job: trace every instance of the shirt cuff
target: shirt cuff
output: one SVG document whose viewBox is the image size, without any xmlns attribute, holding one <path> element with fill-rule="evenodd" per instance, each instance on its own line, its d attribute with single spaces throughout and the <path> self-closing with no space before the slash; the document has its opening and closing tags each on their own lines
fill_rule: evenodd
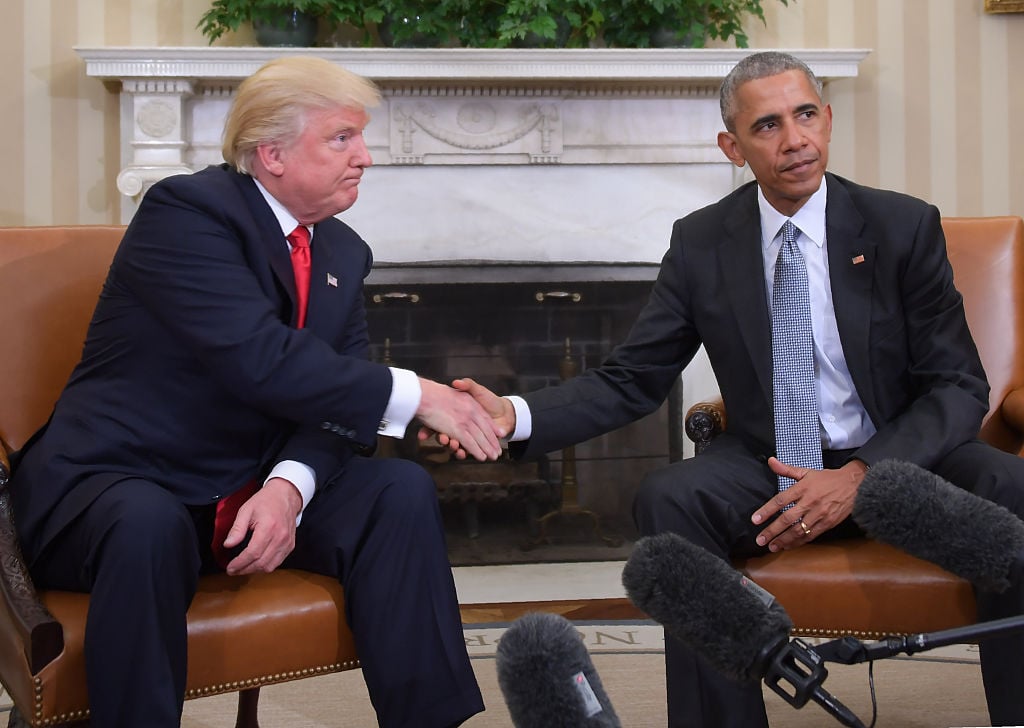
<svg viewBox="0 0 1024 728">
<path fill-rule="evenodd" d="M 296 527 L 301 521 L 302 515 L 306 507 L 315 493 L 315 486 L 316 480 L 315 471 L 310 467 L 302 463 L 290 459 L 277 463 L 263 484 L 273 478 L 281 478 L 290 482 L 298 491 L 302 499 L 302 507 L 296 519 Z"/>
<path fill-rule="evenodd" d="M 395 438 L 401 438 L 405 436 L 406 429 L 414 417 L 419 406 L 422 394 L 418 375 L 413 371 L 390 367 L 393 383 L 391 394 L 378 429 L 379 434 Z"/>
<path fill-rule="evenodd" d="M 516 426 L 514 431 L 507 439 L 511 442 L 526 440 L 530 438 L 532 434 L 532 416 L 528 404 L 521 396 L 511 395 L 506 397 L 510 402 L 514 409 L 516 417 Z"/>
</svg>

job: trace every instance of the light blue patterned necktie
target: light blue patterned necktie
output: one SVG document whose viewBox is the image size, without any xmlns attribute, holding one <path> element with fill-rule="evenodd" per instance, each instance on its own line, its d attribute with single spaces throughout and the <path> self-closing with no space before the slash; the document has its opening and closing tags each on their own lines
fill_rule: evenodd
<svg viewBox="0 0 1024 728">
<path fill-rule="evenodd" d="M 818 469 L 822 469 L 822 456 L 814 366 L 814 353 L 808 279 L 805 262 L 795 242 L 799 231 L 788 219 L 782 228 L 783 242 L 776 262 L 772 303 L 772 339 L 774 416 L 777 458 L 788 465 Z M 786 490 L 795 482 L 789 477 L 778 476 L 779 491 Z"/>
</svg>

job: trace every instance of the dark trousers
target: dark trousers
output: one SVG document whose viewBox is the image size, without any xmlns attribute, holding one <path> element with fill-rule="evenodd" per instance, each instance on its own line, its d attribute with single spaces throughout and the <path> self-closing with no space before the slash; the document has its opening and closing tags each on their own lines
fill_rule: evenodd
<svg viewBox="0 0 1024 728">
<path fill-rule="evenodd" d="M 753 541 L 764 526 L 751 524 L 750 515 L 776 492 L 777 480 L 762 457 L 748 450 L 739 439 L 724 433 L 702 455 L 676 463 L 647 475 L 634 502 L 634 516 L 641 536 L 673 531 L 725 559 L 763 554 L 767 551 Z M 666 635 L 666 671 L 669 724 L 671 728 L 755 728 L 768 726 L 760 683 L 740 684 L 723 677 L 685 645 Z M 1003 505 L 1024 519 L 1024 460 L 976 441 L 957 447 L 932 470 L 956 485 Z M 992 725 L 1024 725 L 1024 635 L 991 639 L 981 644 L 982 672 Z M 1016 583 L 1001 595 L 976 591 L 980 621 L 1024 614 L 1024 584 Z M 838 467 L 847 459 L 849 452 L 825 452 L 825 467 Z M 857 529 L 850 519 L 822 538 L 851 534 Z"/>
<path fill-rule="evenodd" d="M 381 726 L 398 728 L 454 726 L 483 710 L 483 702 L 467 655 L 434 483 L 423 469 L 408 461 L 354 458 L 328 486 L 318 492 L 307 507 L 296 535 L 296 547 L 282 566 L 305 569 L 338 578 L 346 589 L 346 616 L 354 633 L 367 687 Z M 108 489 L 36 559 L 31 572 L 39 587 L 91 592 L 84 645 L 92 723 L 105 728 L 148 726 L 172 728 L 180 725 L 186 677 L 186 611 L 195 593 L 199 574 L 210 564 L 208 509 L 188 509 L 161 486 L 138 479 L 123 481 Z"/>
</svg>

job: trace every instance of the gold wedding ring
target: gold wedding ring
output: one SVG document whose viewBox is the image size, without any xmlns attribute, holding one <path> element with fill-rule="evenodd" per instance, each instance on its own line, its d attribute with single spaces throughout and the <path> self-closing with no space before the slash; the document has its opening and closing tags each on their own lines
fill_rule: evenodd
<svg viewBox="0 0 1024 728">
<path fill-rule="evenodd" d="M 805 536 L 809 536 L 811 533 L 811 529 L 804 521 L 802 517 L 797 520 L 797 522 L 802 529 Z"/>
</svg>

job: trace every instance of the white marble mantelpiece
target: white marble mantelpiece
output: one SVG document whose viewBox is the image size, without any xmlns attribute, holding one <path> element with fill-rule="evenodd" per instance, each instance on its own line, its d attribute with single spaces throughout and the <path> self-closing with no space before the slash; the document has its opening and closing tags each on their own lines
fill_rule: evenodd
<svg viewBox="0 0 1024 728">
<path fill-rule="evenodd" d="M 740 58 L 752 51 L 739 49 L 543 49 L 325 48 L 197 47 L 80 47 L 75 49 L 86 62 L 88 75 L 110 79 L 139 78 L 243 79 L 269 59 L 282 56 L 314 54 L 340 64 L 354 72 L 382 82 L 406 81 L 501 80 L 531 81 L 546 80 L 661 80 L 675 82 L 701 80 L 720 81 Z M 790 51 L 810 65 L 822 79 L 856 76 L 858 67 L 869 51 L 861 49 L 805 49 Z"/>
<path fill-rule="evenodd" d="M 220 162 L 221 126 L 237 83 L 273 57 L 314 53 L 378 82 L 385 96 L 366 133 L 376 166 L 365 175 L 358 204 L 343 215 L 373 246 L 379 261 L 468 259 L 656 262 L 662 255 L 673 219 L 730 191 L 741 177 L 719 152 L 714 139 L 721 126 L 716 100 L 719 81 L 747 51 L 732 49 L 443 49 L 194 47 L 184 48 L 78 47 L 89 76 L 121 84 L 121 159 L 117 163 L 123 222 L 130 218 L 142 193 L 157 179 Z M 794 50 L 825 80 L 853 77 L 868 50 Z"/>
</svg>

